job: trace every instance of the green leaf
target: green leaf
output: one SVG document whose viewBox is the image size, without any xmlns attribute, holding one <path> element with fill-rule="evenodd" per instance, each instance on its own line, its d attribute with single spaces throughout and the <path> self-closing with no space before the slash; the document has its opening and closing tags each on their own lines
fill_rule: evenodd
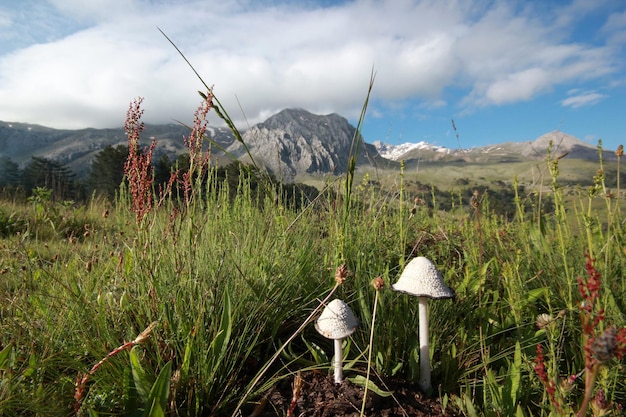
<svg viewBox="0 0 626 417">
<path fill-rule="evenodd" d="M 137 393 L 139 397 L 143 403 L 147 403 L 151 384 L 145 371 L 141 365 L 139 360 L 139 356 L 137 350 L 137 345 L 131 349 L 130 355 L 132 374 L 134 385 Z"/>
<path fill-rule="evenodd" d="M 309 343 L 303 336 L 302 339 L 307 347 L 313 358 L 316 364 L 320 365 L 329 363 L 329 358 L 320 346 L 314 343 Z"/>
<path fill-rule="evenodd" d="M 23 376 L 26 377 L 30 377 L 35 373 L 37 365 L 35 355 L 34 353 L 30 355 L 29 360 L 29 364 L 28 368 L 24 371 Z"/>
<path fill-rule="evenodd" d="M 342 350 L 343 362 L 343 369 L 348 370 L 353 369 L 359 361 L 361 361 L 365 357 L 366 351 L 361 352 L 358 356 L 351 360 L 347 362 L 347 358 L 349 354 L 351 345 L 351 340 L 352 339 L 348 338 L 344 340 Z"/>
<path fill-rule="evenodd" d="M 148 402 L 148 405 L 144 414 L 145 417 L 164 417 L 164 410 L 166 409 L 170 391 L 171 366 L 171 360 L 163 367 L 150 391 Z"/>
<path fill-rule="evenodd" d="M 219 330 L 209 346 L 208 353 L 208 360 L 210 364 L 209 375 L 209 380 L 216 374 L 221 363 L 227 352 L 229 342 L 232 331 L 232 305 L 228 290 L 227 289 L 224 293 L 223 307 Z"/>
<path fill-rule="evenodd" d="M 517 341 L 515 347 L 514 360 L 512 365 L 509 370 L 509 377 L 507 381 L 507 387 L 510 394 L 510 409 L 508 410 L 513 410 L 517 402 L 517 395 L 519 391 L 521 376 L 521 364 L 522 360 L 521 355 L 521 347 L 519 341 Z"/>
<path fill-rule="evenodd" d="M 164 411 L 163 410 L 158 403 L 154 403 L 151 408 L 148 409 L 144 412 L 143 417 L 164 417 L 165 415 Z"/>
<path fill-rule="evenodd" d="M 530 304 L 531 303 L 532 303 L 540 297 L 548 293 L 548 287 L 539 287 L 541 288 L 536 288 L 531 290 L 527 292 L 526 302 Z"/>
<path fill-rule="evenodd" d="M 137 398 L 137 391 L 134 382 L 133 378 L 132 365 L 126 368 L 124 375 L 123 385 L 124 389 L 123 400 L 124 403 L 125 413 L 127 416 L 131 416 L 136 415 L 138 407 Z"/>
<path fill-rule="evenodd" d="M 462 398 L 464 398 L 464 404 L 466 412 L 469 417 L 478 417 L 478 414 L 471 400 L 470 396 L 466 395 Z"/>
<path fill-rule="evenodd" d="M 3 370 L 8 368 L 9 366 L 8 361 L 9 363 L 9 356 L 12 349 L 12 343 L 11 341 L 0 353 L 0 370 Z"/>
<path fill-rule="evenodd" d="M 403 363 L 401 362 L 399 362 L 393 367 L 391 372 L 392 376 L 394 376 L 402 369 L 403 365 Z"/>
<path fill-rule="evenodd" d="M 497 381 L 495 373 L 492 369 L 487 369 L 484 377 L 483 378 L 484 384 L 488 388 L 484 390 L 484 404 L 491 404 L 495 407 L 502 408 L 502 388 Z"/>
<path fill-rule="evenodd" d="M 370 380 L 368 381 L 363 375 L 358 375 L 354 377 L 348 378 L 349 381 L 356 385 L 361 386 L 365 388 L 367 385 L 367 389 L 373 392 L 382 397 L 388 397 L 394 394 L 393 392 L 380 389 L 374 382 Z"/>
<path fill-rule="evenodd" d="M 186 380 L 189 371 L 191 360 L 192 348 L 195 337 L 193 330 L 187 338 L 183 360 L 181 367 L 181 379 Z"/>
</svg>

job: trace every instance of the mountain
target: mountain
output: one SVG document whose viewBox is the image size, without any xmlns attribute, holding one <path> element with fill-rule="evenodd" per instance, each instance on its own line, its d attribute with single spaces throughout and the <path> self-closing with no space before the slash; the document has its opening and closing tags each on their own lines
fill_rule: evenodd
<svg viewBox="0 0 626 417">
<path fill-rule="evenodd" d="M 299 174 L 315 174 L 340 173 L 346 171 L 356 129 L 343 117 L 337 114 L 316 115 L 302 109 L 286 109 L 271 117 L 265 121 L 254 126 L 244 133 L 243 138 L 257 164 L 261 163 L 276 175 L 286 179 L 292 179 Z M 379 156 L 375 146 L 365 143 L 361 139 L 357 161 L 357 165 L 390 164 Z M 234 142 L 226 151 L 245 161 L 247 157 L 243 144 L 239 142 Z"/>
<path fill-rule="evenodd" d="M 243 132 L 242 136 L 257 164 L 264 166 L 283 179 L 292 180 L 295 176 L 305 174 L 339 174 L 346 171 L 356 129 L 343 117 L 336 114 L 316 115 L 302 109 L 286 109 Z M 563 132 L 553 131 L 527 142 L 510 142 L 467 149 L 453 149 L 421 142 L 392 145 L 377 141 L 370 145 L 362 141 L 359 145 L 358 166 L 397 167 L 396 161 L 405 160 L 408 166 L 423 161 L 473 163 L 498 163 L 545 159 L 551 142 L 551 156 L 575 159 L 598 160 L 597 148 Z M 0 157 L 7 156 L 23 167 L 34 156 L 49 158 L 65 164 L 81 177 L 88 172 L 95 155 L 107 146 L 126 145 L 127 140 L 124 128 L 103 129 L 59 130 L 31 124 L 0 122 Z M 165 154 L 172 159 L 186 151 L 182 137 L 189 134 L 188 128 L 177 124 L 147 125 L 142 135 L 142 144 L 148 145 L 152 136 L 156 139 L 155 159 Z M 207 134 L 219 147 L 245 162 L 249 158 L 242 143 L 238 142 L 227 128 L 209 126 Z M 212 154 L 215 160 L 228 161 L 226 157 L 214 147 Z M 605 151 L 602 157 L 606 160 L 616 160 L 614 152 Z"/>
<path fill-rule="evenodd" d="M 286 109 L 244 132 L 243 139 L 257 163 L 286 180 L 293 180 L 296 175 L 309 173 L 314 174 L 340 173 L 346 171 L 352 143 L 356 130 L 345 118 L 336 114 L 316 115 L 302 109 Z M 22 166 L 28 162 L 32 156 L 41 156 L 66 164 L 79 175 L 86 174 L 95 155 L 107 146 L 126 145 L 127 139 L 123 128 L 103 129 L 59 130 L 31 124 L 0 122 L 0 156 L 5 155 Z M 154 153 L 155 159 L 164 154 L 174 156 L 186 152 L 182 138 L 189 133 L 187 128 L 178 124 L 147 125 L 141 136 L 144 145 L 148 145 L 151 137 L 155 137 L 158 143 Z M 236 141 L 229 129 L 209 127 L 207 135 L 230 154 L 245 162 L 249 159 L 242 143 Z M 386 166 L 394 163 L 380 157 L 375 147 L 360 141 L 357 165 L 382 163 Z M 214 147 L 213 155 L 222 156 L 222 160 L 228 160 Z"/>
<path fill-rule="evenodd" d="M 87 172 L 95 155 L 107 146 L 127 145 L 127 137 L 123 127 L 108 129 L 95 129 L 91 128 L 76 130 L 55 129 L 33 124 L 0 122 L 0 156 L 8 156 L 15 162 L 22 166 L 29 162 L 32 156 L 37 156 L 55 160 L 68 165 L 77 175 L 82 175 Z M 179 124 L 167 124 L 165 125 L 146 125 L 141 137 L 142 144 L 148 146 L 151 137 L 155 137 L 157 144 L 154 154 L 156 158 L 164 154 L 174 157 L 186 151 L 182 137 L 189 134 L 189 129 Z M 222 147 L 228 147 L 234 140 L 232 133 L 227 128 L 214 128 L 210 127 L 207 134 Z"/>
<path fill-rule="evenodd" d="M 381 156 L 384 158 L 396 161 L 406 159 L 410 159 L 412 155 L 422 156 L 426 153 L 430 154 L 435 153 L 440 153 L 446 155 L 450 155 L 453 151 L 450 149 L 445 147 L 434 145 L 421 141 L 417 143 L 405 143 L 398 145 L 387 144 L 380 141 L 374 141 L 373 144 L 376 148 Z"/>
<path fill-rule="evenodd" d="M 508 142 L 492 145 L 467 149 L 453 149 L 421 142 L 417 143 L 406 143 L 399 145 L 391 145 L 376 141 L 374 145 L 382 156 L 395 161 L 404 160 L 408 162 L 413 160 L 436 161 L 447 161 L 477 163 L 500 162 L 517 162 L 527 160 L 537 160 L 546 158 L 550 149 L 552 157 L 566 157 L 571 159 L 598 160 L 598 151 L 597 147 L 582 141 L 574 136 L 558 131 L 553 131 L 543 135 L 533 141 L 525 142 Z M 605 150 L 602 157 L 606 160 L 616 160 L 614 152 Z"/>
</svg>

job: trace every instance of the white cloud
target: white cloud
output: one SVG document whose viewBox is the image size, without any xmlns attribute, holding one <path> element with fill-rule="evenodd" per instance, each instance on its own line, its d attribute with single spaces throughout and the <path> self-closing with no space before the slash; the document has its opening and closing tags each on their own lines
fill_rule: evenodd
<svg viewBox="0 0 626 417">
<path fill-rule="evenodd" d="M 12 24 L 12 20 L 10 15 L 8 11 L 1 9 L 0 10 L 0 28 L 4 29 L 9 28 Z"/>
<path fill-rule="evenodd" d="M 79 20 L 92 22 L 103 21 L 110 21 L 123 14 L 133 14 L 138 12 L 140 4 L 138 0 L 98 0 L 94 1 L 74 0 L 49 0 L 47 1 L 62 14 L 71 18 Z"/>
<path fill-rule="evenodd" d="M 493 82 L 486 90 L 485 98 L 490 102 L 499 105 L 514 102 L 527 100 L 546 89 L 550 84 L 549 76 L 546 71 L 540 68 L 531 68 L 507 75 L 504 79 Z"/>
<path fill-rule="evenodd" d="M 573 91 L 569 97 L 561 101 L 561 105 L 565 107 L 579 108 L 584 106 L 588 106 L 596 104 L 608 96 L 593 91 L 584 92 L 580 91 Z"/>
<path fill-rule="evenodd" d="M 600 30 L 608 39 L 608 43 L 612 45 L 622 46 L 626 45 L 626 10 L 620 12 L 612 13 L 608 18 L 604 26 Z"/>
<path fill-rule="evenodd" d="M 572 86 L 614 73 L 622 56 L 611 48 L 569 41 L 566 26 L 552 24 L 556 16 L 573 25 L 585 2 L 575 2 L 566 14 L 554 9 L 516 8 L 516 3 L 491 2 L 360 0 L 325 8 L 302 7 L 292 4 L 263 5 L 245 0 L 223 2 L 156 0 L 105 0 L 97 2 L 74 0 L 51 0 L 47 7 L 56 7 L 47 21 L 40 11 L 32 15 L 45 36 L 33 37 L 31 44 L 0 57 L 0 113 L 5 120 L 33 121 L 59 127 L 100 126 L 121 125 L 128 103 L 137 96 L 144 96 L 145 120 L 160 123 L 172 119 L 189 120 L 199 100 L 195 91 L 202 88 L 199 81 L 157 29 L 162 28 L 179 46 L 233 116 L 240 118 L 239 103 L 252 124 L 283 108 L 302 107 L 321 113 L 336 112 L 355 118 L 361 110 L 372 68 L 376 71 L 372 112 L 377 115 L 415 98 L 431 108 L 460 101 L 445 95 L 450 88 L 466 95 L 460 102 L 467 107 L 499 105 L 532 99 L 561 85 Z M 59 22 L 71 22 L 79 29 L 68 35 L 58 28 Z"/>
</svg>

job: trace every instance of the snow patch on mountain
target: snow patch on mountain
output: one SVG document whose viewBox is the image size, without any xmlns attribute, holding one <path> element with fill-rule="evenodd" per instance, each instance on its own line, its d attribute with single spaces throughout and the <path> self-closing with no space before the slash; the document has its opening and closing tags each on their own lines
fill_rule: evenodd
<svg viewBox="0 0 626 417">
<path fill-rule="evenodd" d="M 415 143 L 405 143 L 397 145 L 388 144 L 381 141 L 374 141 L 373 144 L 376 148 L 379 154 L 384 158 L 396 161 L 401 159 L 408 153 L 415 150 L 425 150 L 433 152 L 438 152 L 448 154 L 452 151 L 448 148 L 435 145 L 422 141 Z"/>
</svg>

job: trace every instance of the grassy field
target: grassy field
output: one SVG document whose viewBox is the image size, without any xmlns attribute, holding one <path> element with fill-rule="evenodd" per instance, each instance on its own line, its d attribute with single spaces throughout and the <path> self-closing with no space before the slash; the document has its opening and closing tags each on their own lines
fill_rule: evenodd
<svg viewBox="0 0 626 417">
<path fill-rule="evenodd" d="M 468 172 L 454 166 L 422 167 L 419 172 L 387 173 L 373 184 L 374 173 L 355 177 L 353 171 L 320 183 L 321 194 L 296 210 L 266 183 L 257 183 L 244 171 L 235 190 L 224 184 L 186 179 L 189 193 L 182 197 L 150 192 L 149 177 L 128 174 L 130 186 L 122 187 L 115 203 L 95 198 L 84 207 L 56 201 L 43 189 L 27 200 L 3 199 L 0 205 L 0 415 L 233 415 L 252 415 L 261 398 L 278 381 L 310 369 L 328 373 L 332 343 L 317 334 L 312 323 L 326 300 L 338 297 L 348 303 L 360 321 L 360 327 L 345 343 L 346 377 L 366 376 L 370 367 L 372 383 L 390 376 L 411 382 L 419 379 L 419 357 L 417 300 L 389 289 L 412 256 L 425 256 L 434 262 L 457 298 L 430 303 L 433 393 L 449 415 L 519 416 L 619 415 L 626 404 L 626 305 L 624 203 L 617 190 L 607 194 L 608 175 L 591 177 L 583 188 L 564 188 L 559 178 L 570 174 L 566 163 L 560 172 L 557 160 L 541 164 L 504 166 L 496 173 L 502 182 L 540 181 L 544 188 L 511 197 L 517 210 L 512 221 L 494 213 L 482 195 L 459 199 L 455 210 L 440 210 L 436 201 L 416 204 L 415 182 L 449 188 L 449 178 L 468 178 Z M 336 270 L 344 264 L 349 272 L 344 282 L 335 280 Z M 378 293 L 370 284 L 375 277 L 383 278 L 386 287 Z M 471 177 L 491 179 L 495 172 L 475 170 Z M 548 210 L 544 204 L 548 193 L 553 201 Z M 141 170 L 141 161 L 135 160 L 135 174 Z M 608 174 L 618 168 L 602 167 Z"/>
</svg>

